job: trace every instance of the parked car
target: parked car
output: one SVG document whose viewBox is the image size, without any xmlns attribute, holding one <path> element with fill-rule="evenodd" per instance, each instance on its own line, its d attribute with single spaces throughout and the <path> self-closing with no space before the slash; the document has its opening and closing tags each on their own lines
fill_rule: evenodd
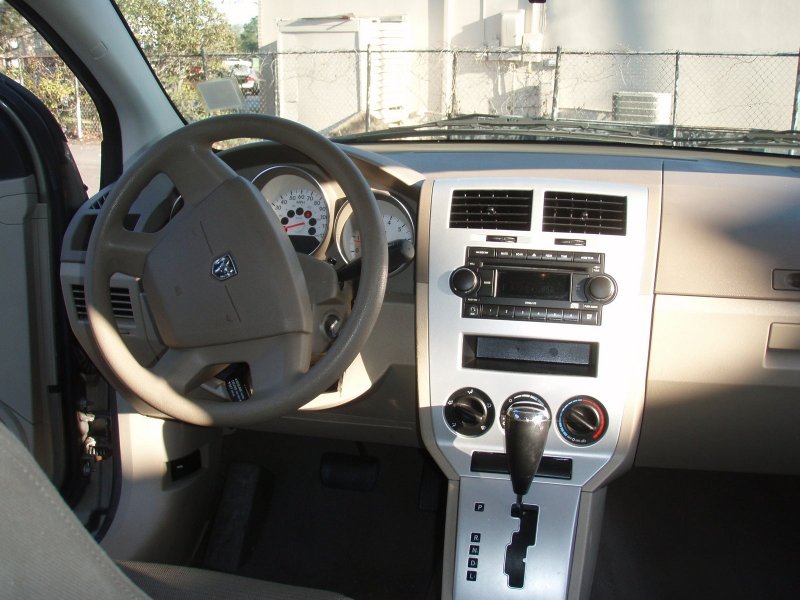
<svg viewBox="0 0 800 600">
<path fill-rule="evenodd" d="M 244 95 L 258 95 L 260 91 L 260 76 L 252 67 L 251 61 L 243 60 L 233 60 L 224 62 L 230 69 L 230 76 L 234 77 L 237 81 L 241 90 Z"/>
<path fill-rule="evenodd" d="M 49 41 L 91 96 L 103 127 L 101 190 L 88 198 L 57 122 L 9 68 L 0 80 L 0 245 L 3 255 L 0 421 L 0 596 L 7 598 L 228 598 L 487 599 L 780 598 L 797 596 L 800 484 L 800 186 L 796 48 L 800 7 L 795 0 L 732 4 L 723 0 L 600 2 L 373 2 L 361 18 L 344 2 L 265 3 L 269 25 L 298 46 L 276 45 L 275 115 L 231 114 L 188 123 L 179 108 L 194 86 L 162 83 L 148 61 L 167 59 L 134 37 L 133 16 L 110 0 L 14 0 L 10 2 Z M 246 94 L 266 94 L 251 64 L 230 66 Z M 353 133 L 333 140 L 288 116 L 331 129 L 346 124 Z M 662 50 L 621 51 L 629 41 L 663 44 Z M 196 4 L 153 1 L 160 10 L 187 11 Z M 709 39 L 723 39 L 735 48 L 702 49 Z M 411 60 L 405 39 L 426 45 Z M 740 72 L 754 73 L 754 85 L 737 85 Z M 185 55 L 173 70 L 185 83 Z M 770 49 L 777 39 L 791 40 L 792 48 Z M 316 53 L 300 46 L 316 38 Z M 603 42 L 603 51 L 577 46 Z"/>
</svg>

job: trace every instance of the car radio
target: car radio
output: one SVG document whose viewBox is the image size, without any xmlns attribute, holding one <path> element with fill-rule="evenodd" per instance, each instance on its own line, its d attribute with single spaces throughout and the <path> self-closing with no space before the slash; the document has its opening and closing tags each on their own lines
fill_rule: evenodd
<svg viewBox="0 0 800 600">
<path fill-rule="evenodd" d="M 551 251 L 514 248 L 467 247 L 465 265 L 454 270 L 449 279 L 451 291 L 462 298 L 462 317 L 475 318 L 556 322 L 589 325 L 600 325 L 603 305 L 613 301 L 617 292 L 616 281 L 605 272 L 605 254 L 576 251 Z"/>
</svg>

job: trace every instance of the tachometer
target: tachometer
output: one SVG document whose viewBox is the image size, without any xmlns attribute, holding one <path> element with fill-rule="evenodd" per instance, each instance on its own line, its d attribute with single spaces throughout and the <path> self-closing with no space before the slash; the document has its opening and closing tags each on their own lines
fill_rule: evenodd
<svg viewBox="0 0 800 600">
<path fill-rule="evenodd" d="M 311 175 L 297 167 L 281 166 L 265 170 L 254 179 L 254 183 L 275 212 L 294 247 L 299 252 L 312 255 L 320 248 L 328 235 L 329 221 L 328 203 L 321 187 Z"/>
<path fill-rule="evenodd" d="M 384 192 L 374 192 L 383 221 L 387 242 L 406 240 L 414 243 L 415 235 L 413 221 L 407 209 L 399 200 Z M 349 202 L 346 202 L 338 212 L 336 226 L 336 244 L 342 257 L 346 262 L 350 262 L 361 256 L 361 233 Z"/>
</svg>

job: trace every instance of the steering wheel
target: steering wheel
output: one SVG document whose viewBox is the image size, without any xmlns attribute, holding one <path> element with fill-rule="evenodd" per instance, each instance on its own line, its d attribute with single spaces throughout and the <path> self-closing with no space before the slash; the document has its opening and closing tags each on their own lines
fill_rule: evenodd
<svg viewBox="0 0 800 600">
<path fill-rule="evenodd" d="M 87 254 L 86 299 L 90 328 L 102 356 L 120 384 L 160 413 L 195 425 L 240 426 L 259 423 L 297 409 L 328 389 L 354 360 L 378 318 L 387 280 L 387 245 L 380 213 L 369 185 L 350 159 L 332 142 L 302 125 L 275 117 L 239 114 L 215 117 L 182 127 L 154 144 L 120 177 L 102 208 L 92 232 Z M 268 139 L 303 153 L 337 181 L 356 212 L 362 236 L 361 282 L 351 312 L 326 354 L 312 365 L 312 338 L 325 324 L 314 321 L 312 299 L 300 261 L 275 214 L 256 187 L 238 175 L 213 152 L 212 143 L 231 138 Z M 165 351 L 152 365 L 142 366 L 132 355 L 118 332 L 112 309 L 109 280 L 117 272 L 137 277 Z M 141 192 L 159 172 L 169 177 L 181 195 L 184 207 L 156 233 L 133 232 L 125 227 L 125 217 Z M 231 363 L 248 364 L 254 393 L 246 401 L 232 402 L 190 396 L 191 391 Z M 304 257 L 317 263 L 312 272 L 335 285 L 336 274 L 328 263 Z"/>
</svg>

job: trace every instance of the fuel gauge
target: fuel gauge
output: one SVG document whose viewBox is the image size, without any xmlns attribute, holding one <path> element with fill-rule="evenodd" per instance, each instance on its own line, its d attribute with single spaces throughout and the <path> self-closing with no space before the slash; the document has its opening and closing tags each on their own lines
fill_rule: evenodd
<svg viewBox="0 0 800 600">
<path fill-rule="evenodd" d="M 387 242 L 405 240 L 414 243 L 415 235 L 413 221 L 407 209 L 399 200 L 384 192 L 374 192 L 382 218 Z M 336 234 L 336 241 L 338 250 L 345 262 L 349 263 L 361 256 L 361 233 L 350 203 L 346 202 L 342 207 L 337 215 Z"/>
</svg>

